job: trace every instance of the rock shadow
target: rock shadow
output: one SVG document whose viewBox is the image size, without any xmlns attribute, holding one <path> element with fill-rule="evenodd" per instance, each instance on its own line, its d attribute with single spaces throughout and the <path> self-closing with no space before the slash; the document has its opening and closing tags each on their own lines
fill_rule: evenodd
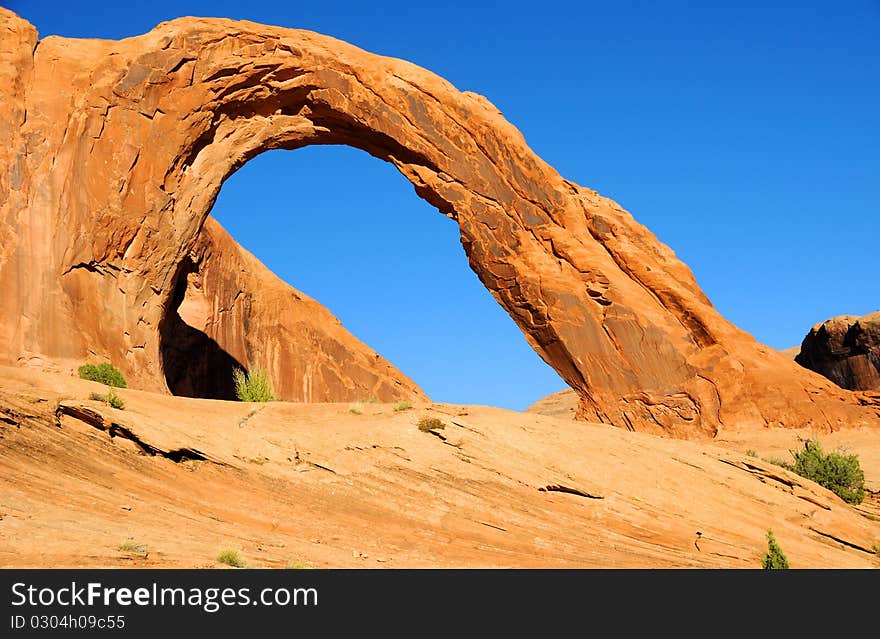
<svg viewBox="0 0 880 639">
<path fill-rule="evenodd" d="M 175 288 L 159 328 L 162 364 L 167 385 L 172 394 L 185 397 L 228 400 L 236 400 L 233 378 L 233 371 L 237 368 L 245 368 L 240 362 L 226 351 L 213 339 L 200 330 L 186 323 L 178 312 L 187 292 L 189 274 L 197 272 L 199 268 L 189 257 L 180 264 L 176 277 Z"/>
</svg>

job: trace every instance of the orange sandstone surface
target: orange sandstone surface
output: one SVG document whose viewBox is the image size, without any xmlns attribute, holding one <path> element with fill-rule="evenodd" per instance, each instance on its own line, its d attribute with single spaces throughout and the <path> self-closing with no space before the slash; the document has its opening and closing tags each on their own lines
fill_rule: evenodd
<svg viewBox="0 0 880 639">
<path fill-rule="evenodd" d="M 245 403 L 184 398 L 127 389 L 118 390 L 126 409 L 118 411 L 87 397 L 104 389 L 98 383 L 17 368 L 0 368 L 0 566 L 214 567 L 220 550 L 237 549 L 252 566 L 377 567 L 760 567 L 767 529 L 772 529 L 793 567 L 879 567 L 873 545 L 880 541 L 880 438 L 874 429 L 845 429 L 822 438 L 826 447 L 846 446 L 861 455 L 870 494 L 860 507 L 849 506 L 831 492 L 764 460 L 798 447 L 808 431 L 769 429 L 722 432 L 714 442 L 678 440 L 572 420 L 486 407 L 420 403 L 403 412 L 386 403 L 361 404 L 362 415 L 350 413 L 351 404 Z M 442 420 L 444 428 L 422 433 L 416 423 L 425 416 Z"/>
</svg>

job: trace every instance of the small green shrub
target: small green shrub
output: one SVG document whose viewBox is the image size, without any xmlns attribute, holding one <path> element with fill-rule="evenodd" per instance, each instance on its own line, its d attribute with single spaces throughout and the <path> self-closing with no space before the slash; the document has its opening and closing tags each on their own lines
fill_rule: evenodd
<svg viewBox="0 0 880 639">
<path fill-rule="evenodd" d="M 767 530 L 767 534 L 768 548 L 762 560 L 762 567 L 766 570 L 770 570 L 789 569 L 789 563 L 782 550 L 775 538 L 771 530 Z"/>
<path fill-rule="evenodd" d="M 115 409 L 123 410 L 125 406 L 124 401 L 120 396 L 113 391 L 112 387 L 108 387 L 108 394 L 91 393 L 89 397 L 92 400 L 101 401 L 108 404 Z"/>
<path fill-rule="evenodd" d="M 417 424 L 419 430 L 423 432 L 427 432 L 435 430 L 440 430 L 445 428 L 445 424 L 440 419 L 432 417 L 431 418 L 425 417 L 420 420 Z"/>
<path fill-rule="evenodd" d="M 106 396 L 107 400 L 111 407 L 121 410 L 124 409 L 125 405 L 123 399 L 110 388 Z"/>
<path fill-rule="evenodd" d="M 121 372 L 110 363 L 109 362 L 96 365 L 88 364 L 78 367 L 78 374 L 80 378 L 101 383 L 109 386 L 123 388 L 127 387 L 126 381 Z"/>
<path fill-rule="evenodd" d="M 236 568 L 246 568 L 246 563 L 238 551 L 229 549 L 222 550 L 217 558 L 217 562 Z"/>
<path fill-rule="evenodd" d="M 401 401 L 393 407 L 394 412 L 399 412 L 411 409 L 413 405 L 407 401 Z"/>
<path fill-rule="evenodd" d="M 849 504 L 860 504 L 863 500 L 865 495 L 864 484 L 864 473 L 860 466 L 858 455 L 839 452 L 832 452 L 825 454 L 817 440 L 810 440 L 805 443 L 803 450 L 797 452 L 792 451 L 795 463 L 787 466 L 790 470 L 827 488 L 839 496 Z"/>
<path fill-rule="evenodd" d="M 142 544 L 138 544 L 131 540 L 127 540 L 121 544 L 118 548 L 120 552 L 143 554 L 147 552 L 147 547 Z"/>
<path fill-rule="evenodd" d="M 360 405 L 357 404 L 350 407 L 349 412 L 356 415 L 361 415 L 363 414 L 363 410 L 361 409 Z"/>
<path fill-rule="evenodd" d="M 267 372 L 261 369 L 254 369 L 247 372 L 237 367 L 233 372 L 233 378 L 235 389 L 235 393 L 238 400 L 246 402 L 267 402 L 276 400 Z"/>
<path fill-rule="evenodd" d="M 305 563 L 301 562 L 291 562 L 285 566 L 285 569 L 295 570 L 299 570 L 310 569 L 313 567 Z"/>
<path fill-rule="evenodd" d="M 758 456 L 757 452 L 752 449 L 748 449 L 745 454 L 750 457 L 757 458 Z"/>
</svg>

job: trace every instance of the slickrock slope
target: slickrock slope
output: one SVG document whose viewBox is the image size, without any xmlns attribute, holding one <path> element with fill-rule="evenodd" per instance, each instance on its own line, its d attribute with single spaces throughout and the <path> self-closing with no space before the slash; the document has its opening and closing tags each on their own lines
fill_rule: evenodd
<svg viewBox="0 0 880 639">
<path fill-rule="evenodd" d="M 526 409 L 526 412 L 551 416 L 561 418 L 576 419 L 577 415 L 578 401 L 578 396 L 572 389 L 566 389 L 546 396 L 535 402 Z"/>
<path fill-rule="evenodd" d="M 390 404 L 365 404 L 362 416 L 349 413 L 349 404 L 247 404 L 183 398 L 124 389 L 125 411 L 86 399 L 99 385 L 61 375 L 0 367 L 0 566 L 106 566 L 211 567 L 222 548 L 238 548 L 251 566 L 282 567 L 292 563 L 323 567 L 759 567 L 767 529 L 772 529 L 793 567 L 880 567 L 872 548 L 880 539 L 880 514 L 875 493 L 856 509 L 830 492 L 761 459 L 768 451 L 797 446 L 796 431 L 777 429 L 733 433 L 724 443 L 681 441 L 599 425 L 482 407 L 421 404 L 409 411 L 394 411 Z M 846 429 L 827 441 L 828 446 L 845 444 L 860 454 L 880 450 L 874 429 Z M 880 456 L 862 456 L 870 490 L 880 489 Z M 443 430 L 420 432 L 416 421 L 430 415 L 445 422 Z M 746 438 L 761 431 L 776 437 L 766 448 Z M 139 550 L 119 550 L 124 541 Z M 761 457 L 743 454 L 754 447 Z"/>
<path fill-rule="evenodd" d="M 578 407 L 578 396 L 572 389 L 565 389 L 539 399 L 527 408 L 526 412 L 534 413 L 563 418 L 576 419 Z M 778 351 L 786 358 L 794 360 L 800 351 L 800 346 Z M 872 398 L 863 396 L 862 401 L 866 404 L 873 402 Z"/>
<path fill-rule="evenodd" d="M 839 386 L 851 390 L 880 391 L 880 311 L 860 317 L 852 316 L 836 317 L 820 323 L 813 327 L 802 343 L 800 352 L 795 361 L 805 367 L 823 375 Z"/>
<path fill-rule="evenodd" d="M 161 24 L 145 35 L 118 41 L 39 38 L 33 26 L 0 8 L 0 167 L 0 280 L 7 302 L 0 307 L 0 356 L 4 362 L 42 366 L 77 363 L 92 353 L 117 361 L 140 389 L 167 390 L 161 355 L 160 330 L 172 312 L 178 274 L 194 246 L 224 179 L 250 158 L 266 150 L 318 144 L 347 144 L 394 164 L 424 198 L 458 222 L 469 264 L 541 355 L 578 394 L 580 417 L 623 427 L 684 437 L 712 436 L 723 425 L 833 428 L 880 424 L 880 406 L 862 406 L 858 398 L 759 344 L 720 316 L 677 257 L 615 202 L 566 180 L 532 152 L 521 135 L 489 101 L 405 61 L 378 56 L 316 33 L 220 19 L 184 18 Z"/>
<path fill-rule="evenodd" d="M 387 402 L 403 399 L 426 401 L 428 397 L 410 380 L 379 355 L 348 333 L 326 308 L 279 279 L 252 255 L 239 246 L 213 218 L 208 217 L 177 277 L 177 289 L 171 303 L 171 309 L 160 328 L 162 360 L 168 385 L 174 394 L 202 398 L 233 399 L 232 370 L 235 366 L 254 365 L 267 369 L 278 397 L 290 401 L 323 402 L 374 399 Z"/>
</svg>

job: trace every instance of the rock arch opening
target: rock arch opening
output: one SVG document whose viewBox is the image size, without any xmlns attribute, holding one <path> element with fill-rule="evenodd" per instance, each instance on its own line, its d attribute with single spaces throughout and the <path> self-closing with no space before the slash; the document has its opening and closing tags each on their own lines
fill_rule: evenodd
<svg viewBox="0 0 880 639">
<path fill-rule="evenodd" d="M 163 357 L 170 391 L 189 395 L 199 384 L 174 384 L 174 380 L 213 374 L 230 378 L 228 366 L 205 366 L 204 358 L 192 357 L 193 375 L 183 372 L 187 361 L 174 341 L 180 337 L 191 339 L 194 330 L 235 355 L 230 360 L 270 370 L 282 383 L 282 398 L 303 401 L 310 399 L 350 400 L 367 399 L 372 385 L 345 377 L 363 373 L 384 376 L 396 368 L 436 401 L 484 404 L 519 409 L 564 386 L 555 371 L 542 361 L 467 265 L 456 224 L 414 193 L 411 184 L 389 165 L 349 146 L 317 145 L 290 152 L 281 150 L 263 153 L 250 160 L 225 181 L 201 237 L 181 268 L 180 283 L 188 283 L 179 316 L 190 318 L 190 331 L 163 332 Z M 294 343 L 275 343 L 270 352 L 240 333 L 223 314 L 267 293 L 265 282 L 250 290 L 248 282 L 219 272 L 219 268 L 241 269 L 227 254 L 248 252 L 264 263 L 265 269 L 248 259 L 245 268 L 264 270 L 269 289 L 280 291 L 288 315 L 268 318 Z M 331 348 L 323 350 L 325 326 L 308 320 L 298 308 L 308 295 L 341 320 L 351 335 L 335 339 Z M 338 375 L 319 374 L 328 357 L 351 358 L 351 352 L 373 349 L 389 362 L 351 373 L 337 366 Z M 251 330 L 261 331 L 267 319 L 252 312 L 239 313 L 235 321 L 250 322 Z M 412 398 L 386 388 L 385 400 Z M 236 242 L 218 242 L 221 228 Z M 274 276 L 293 286 L 288 296 Z M 303 380 L 285 371 L 286 366 L 300 370 Z M 227 387 L 223 380 L 201 388 Z M 176 298 L 169 306 L 169 317 L 179 303 Z M 287 353 L 278 359 L 272 353 Z"/>
</svg>

